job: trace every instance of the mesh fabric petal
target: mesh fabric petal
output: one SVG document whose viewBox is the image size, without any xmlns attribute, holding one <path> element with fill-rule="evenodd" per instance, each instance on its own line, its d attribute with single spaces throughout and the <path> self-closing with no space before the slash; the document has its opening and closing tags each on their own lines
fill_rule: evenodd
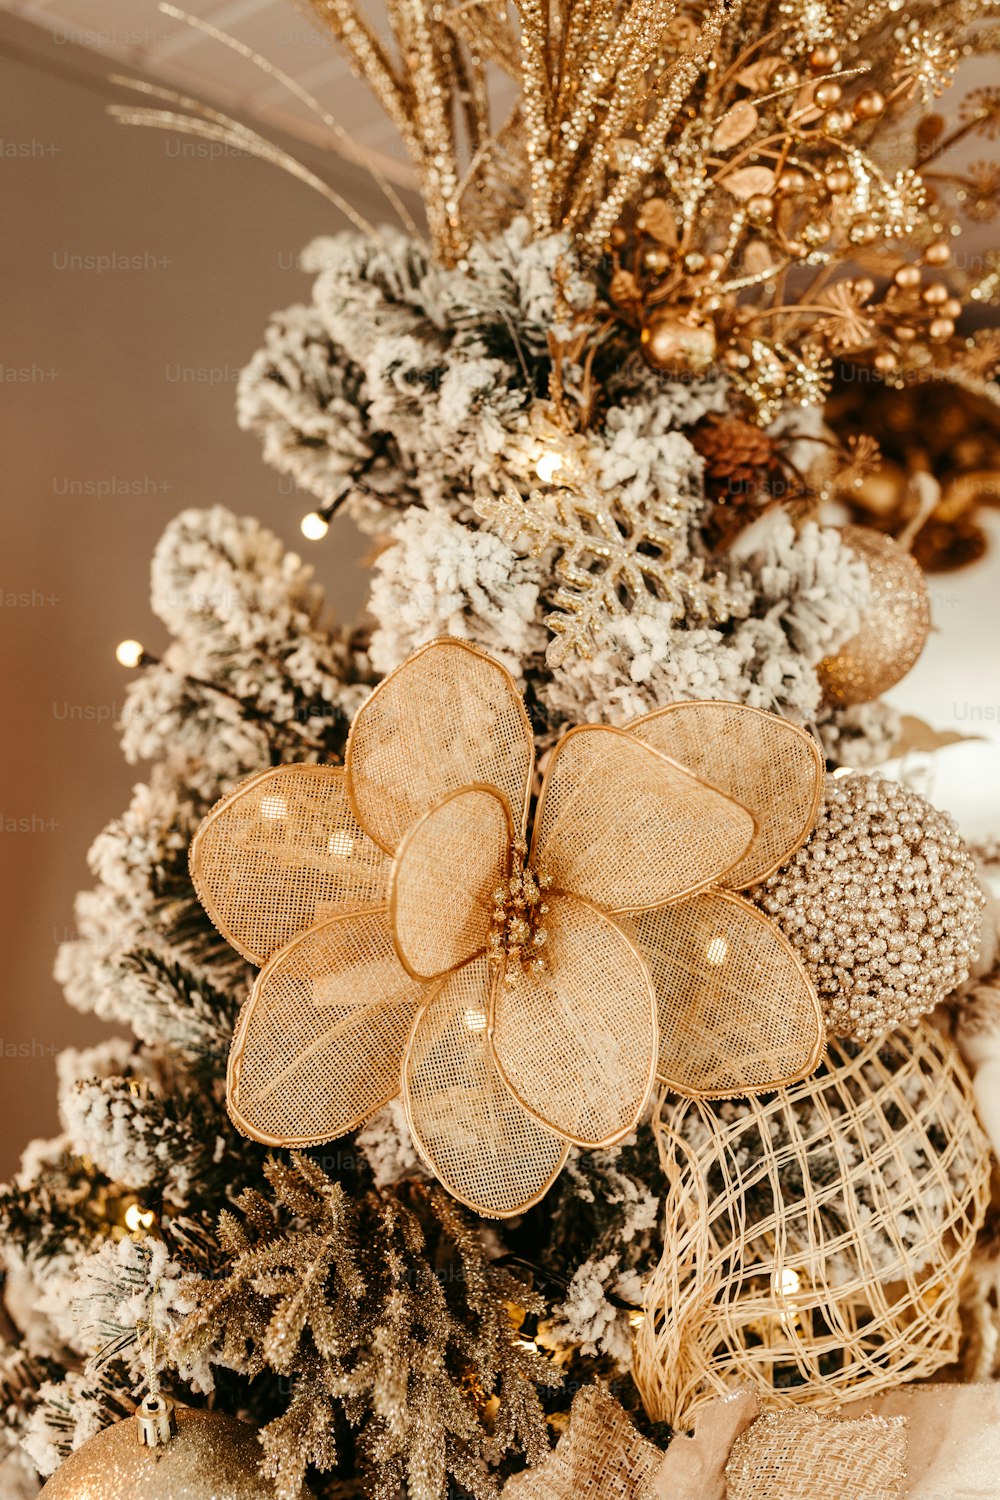
<svg viewBox="0 0 1000 1500">
<path fill-rule="evenodd" d="M 546 1194 L 565 1163 L 569 1148 L 561 1138 L 531 1118 L 506 1088 L 494 1064 L 486 1037 L 492 973 L 488 961 L 479 958 L 443 980 L 415 1021 L 403 1067 L 403 1096 L 408 1122 L 421 1155 L 452 1196 L 484 1215 L 501 1218 L 518 1214 Z"/>
<path fill-rule="evenodd" d="M 798 956 L 775 926 L 749 902 L 731 892 L 710 891 L 677 905 L 637 915 L 631 920 L 638 946 L 650 968 L 658 1000 L 660 1039 L 657 1076 L 677 1093 L 703 1097 L 727 1097 L 754 1094 L 789 1085 L 813 1073 L 823 1057 L 824 1031 L 819 1001 Z"/>
<path fill-rule="evenodd" d="M 275 955 L 261 972 L 240 1017 L 228 1068 L 228 1103 L 233 1120 L 244 1133 L 271 1145 L 286 1146 L 322 1143 L 354 1129 L 399 1092 L 401 1060 L 425 988 L 403 971 L 394 951 L 385 909 L 333 918 L 302 934 Z"/>
<path fill-rule="evenodd" d="M 546 920 L 549 937 L 544 949 L 546 969 L 538 974 L 516 963 L 496 990 L 492 1042 L 500 1072 L 517 1099 L 538 1119 L 568 1139 L 588 1147 L 611 1144 L 635 1127 L 653 1083 L 657 1041 L 656 1002 L 647 968 L 634 946 L 617 925 L 596 909 L 570 896 L 553 896 Z"/>
<path fill-rule="evenodd" d="M 754 819 L 744 807 L 627 732 L 603 726 L 584 726 L 570 731 L 557 745 L 546 774 L 534 835 L 536 866 L 552 876 L 555 888 L 576 894 L 611 912 L 644 909 L 702 890 L 743 858 L 754 834 Z"/>
<path fill-rule="evenodd" d="M 382 849 L 393 853 L 416 820 L 449 793 L 477 782 L 494 786 L 506 795 L 519 831 L 522 825 L 535 752 L 530 722 L 513 679 L 503 666 L 464 642 L 444 638 L 416 651 L 378 686 L 356 715 L 349 737 L 345 761 L 352 807 L 359 822 Z"/>
<path fill-rule="evenodd" d="M 338 767 L 283 764 L 247 779 L 216 804 L 197 830 L 190 852 L 191 875 L 200 900 L 222 935 L 250 962 L 260 965 L 298 934 L 335 912 L 372 906 L 386 900 L 388 861 L 357 824 L 347 798 L 344 770 Z"/>
<path fill-rule="evenodd" d="M 495 889 L 507 877 L 512 833 L 507 800 L 491 787 L 471 787 L 452 794 L 418 821 L 404 839 L 393 867 L 390 900 L 391 921 L 396 949 L 405 968 L 416 977 L 435 978 L 485 950 L 491 926 Z"/>
<path fill-rule="evenodd" d="M 739 890 L 765 878 L 791 857 L 804 842 L 815 822 L 824 784 L 824 761 L 813 736 L 786 720 L 754 708 L 725 702 L 708 701 L 672 704 L 629 725 L 629 732 L 691 769 L 699 777 L 729 794 L 753 813 L 757 827 L 753 842 L 744 859 L 720 881 L 728 887 Z"/>
</svg>

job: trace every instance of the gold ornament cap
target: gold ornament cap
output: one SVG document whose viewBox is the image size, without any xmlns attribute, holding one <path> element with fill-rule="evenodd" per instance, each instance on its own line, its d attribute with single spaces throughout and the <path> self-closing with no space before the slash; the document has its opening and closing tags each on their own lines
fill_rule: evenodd
<svg viewBox="0 0 1000 1500">
<path fill-rule="evenodd" d="M 158 1394 L 151 1394 L 145 1398 L 135 1413 L 136 1433 L 137 1442 L 140 1447 L 159 1448 L 165 1447 L 177 1430 L 175 1403 Z"/>
</svg>

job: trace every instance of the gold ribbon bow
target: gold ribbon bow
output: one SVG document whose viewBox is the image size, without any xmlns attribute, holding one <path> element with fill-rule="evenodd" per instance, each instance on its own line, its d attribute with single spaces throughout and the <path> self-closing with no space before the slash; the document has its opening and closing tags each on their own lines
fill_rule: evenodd
<svg viewBox="0 0 1000 1500">
<path fill-rule="evenodd" d="M 263 771 L 236 788 L 207 815 L 191 846 L 191 876 L 219 931 L 261 971 L 238 1023 L 227 1079 L 230 1114 L 246 1135 L 279 1147 L 318 1144 L 352 1131 L 400 1092 L 414 1141 L 429 1167 L 455 1197 L 485 1215 L 511 1217 L 540 1199 L 560 1173 L 570 1146 L 610 1146 L 635 1128 L 656 1077 L 677 1091 L 711 1098 L 768 1090 L 807 1076 L 820 1061 L 824 1037 L 819 1001 L 797 955 L 770 920 L 735 891 L 763 879 L 796 852 L 813 826 L 823 788 L 823 763 L 812 738 L 791 724 L 761 711 L 722 702 L 676 703 L 622 729 L 586 725 L 567 732 L 552 751 L 532 817 L 535 740 L 515 681 L 499 663 L 466 643 L 444 638 L 417 650 L 371 694 L 352 724 L 344 767 L 285 765 Z"/>
</svg>

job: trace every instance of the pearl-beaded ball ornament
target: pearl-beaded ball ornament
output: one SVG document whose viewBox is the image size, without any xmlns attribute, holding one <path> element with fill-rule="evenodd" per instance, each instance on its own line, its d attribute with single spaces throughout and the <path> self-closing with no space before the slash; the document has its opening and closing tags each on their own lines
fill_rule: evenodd
<svg viewBox="0 0 1000 1500">
<path fill-rule="evenodd" d="M 815 984 L 830 1033 L 866 1040 L 928 1012 L 966 979 L 979 944 L 984 897 L 972 859 L 958 835 L 952 819 L 903 786 L 878 777 L 856 774 L 828 779 L 824 804 L 809 840 L 788 863 L 754 890 L 751 897 L 771 916 L 797 950 Z"/>
</svg>

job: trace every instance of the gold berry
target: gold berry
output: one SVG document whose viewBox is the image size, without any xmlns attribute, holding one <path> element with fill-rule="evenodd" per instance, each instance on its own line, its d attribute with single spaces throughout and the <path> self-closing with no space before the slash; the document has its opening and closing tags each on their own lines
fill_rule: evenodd
<svg viewBox="0 0 1000 1500">
<path fill-rule="evenodd" d="M 944 283 L 938 282 L 929 284 L 922 292 L 922 300 L 929 306 L 940 306 L 949 299 L 949 292 L 947 287 Z"/>
<path fill-rule="evenodd" d="M 780 175 L 777 182 L 777 187 L 781 192 L 789 194 L 797 194 L 805 191 L 807 184 L 807 179 L 804 173 L 794 168 L 786 168 Z"/>
<path fill-rule="evenodd" d="M 765 222 L 771 219 L 774 213 L 775 205 L 773 198 L 767 195 L 758 194 L 750 197 L 747 203 L 747 212 L 750 219 L 757 223 Z"/>
<path fill-rule="evenodd" d="M 815 90 L 815 102 L 821 109 L 829 109 L 838 104 L 842 96 L 842 88 L 837 82 L 827 80 L 818 85 Z"/>
<path fill-rule="evenodd" d="M 801 236 L 807 245 L 815 248 L 825 243 L 829 240 L 831 232 L 830 225 L 823 220 L 817 220 L 806 224 L 801 231 Z"/>
<path fill-rule="evenodd" d="M 825 178 L 825 184 L 830 193 L 837 195 L 849 192 L 853 185 L 853 177 L 849 171 L 841 169 L 828 172 Z"/>
<path fill-rule="evenodd" d="M 852 224 L 850 231 L 850 239 L 852 243 L 864 245 L 873 243 L 878 237 L 878 228 L 870 219 L 859 219 Z"/>
<path fill-rule="evenodd" d="M 695 274 L 701 271 L 705 268 L 706 262 L 705 256 L 699 252 L 689 252 L 684 259 L 684 265 L 685 269 L 688 273 Z"/>
<path fill-rule="evenodd" d="M 917 337 L 917 333 L 916 329 L 908 325 L 898 325 L 893 328 L 893 333 L 896 339 L 902 343 L 909 343 L 914 341 Z"/>
<path fill-rule="evenodd" d="M 950 262 L 952 253 L 950 245 L 943 241 L 936 241 L 925 249 L 923 259 L 928 265 L 937 266 L 943 266 Z"/>
<path fill-rule="evenodd" d="M 875 89 L 863 91 L 855 100 L 852 107 L 855 118 L 859 120 L 876 118 L 884 112 L 887 103 L 881 92 Z"/>
<path fill-rule="evenodd" d="M 663 275 L 670 267 L 670 256 L 667 250 L 661 246 L 652 246 L 644 250 L 642 257 L 643 268 L 648 272 L 654 275 Z"/>
<path fill-rule="evenodd" d="M 710 323 L 687 320 L 675 312 L 665 312 L 658 315 L 642 329 L 641 340 L 649 363 L 655 368 L 668 374 L 681 375 L 702 373 L 710 367 L 716 357 L 717 347 L 714 326 Z"/>
<path fill-rule="evenodd" d="M 785 241 L 785 248 L 790 256 L 794 258 L 800 258 L 805 256 L 808 252 L 808 248 L 803 241 L 796 239 L 789 239 Z"/>
<path fill-rule="evenodd" d="M 828 133 L 837 136 L 846 134 L 852 127 L 854 123 L 854 118 L 850 111 L 845 109 L 831 109 L 824 117 L 823 124 Z"/>
<path fill-rule="evenodd" d="M 771 76 L 770 87 L 776 90 L 793 87 L 799 82 L 800 75 L 797 68 L 790 64 L 785 64 L 778 67 Z"/>
<path fill-rule="evenodd" d="M 897 369 L 898 363 L 896 356 L 889 351 L 885 351 L 876 355 L 874 362 L 875 368 L 884 373 L 889 373 Z"/>
<path fill-rule="evenodd" d="M 940 312 L 943 317 L 947 317 L 953 319 L 957 319 L 962 315 L 963 309 L 963 304 L 958 298 L 950 297 L 946 302 L 941 305 Z"/>
<path fill-rule="evenodd" d="M 613 248 L 618 249 L 622 248 L 627 242 L 628 237 L 626 232 L 621 226 L 616 226 L 611 231 L 609 236 L 610 242 Z"/>
<path fill-rule="evenodd" d="M 945 341 L 951 338 L 955 331 L 955 323 L 949 318 L 935 318 L 929 326 L 929 333 L 932 340 L 937 341 Z"/>
<path fill-rule="evenodd" d="M 913 290 L 921 285 L 922 276 L 918 266 L 908 264 L 898 268 L 894 275 L 893 280 L 898 287 L 905 290 Z"/>
<path fill-rule="evenodd" d="M 873 295 L 875 291 L 875 283 L 869 278 L 865 277 L 855 280 L 854 285 L 855 292 L 862 302 L 867 302 Z"/>
<path fill-rule="evenodd" d="M 826 71 L 835 66 L 840 56 L 839 48 L 834 43 L 825 43 L 817 46 L 813 49 L 809 59 L 809 65 L 812 71 L 819 73 Z"/>
</svg>

